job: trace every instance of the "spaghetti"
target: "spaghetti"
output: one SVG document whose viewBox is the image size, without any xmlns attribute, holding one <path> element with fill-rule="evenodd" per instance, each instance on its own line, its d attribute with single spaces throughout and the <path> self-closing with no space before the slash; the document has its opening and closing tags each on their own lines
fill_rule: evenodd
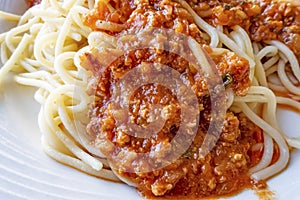
<svg viewBox="0 0 300 200">
<path fill-rule="evenodd" d="M 88 123 L 88 133 L 99 133 L 100 129 L 94 132 L 89 131 L 96 127 L 92 119 L 99 123 L 99 117 L 88 119 L 87 113 L 95 114 L 90 110 L 91 102 L 103 103 L 110 98 L 102 94 L 92 96 L 85 90 L 99 84 L 99 77 L 102 73 L 98 66 L 109 65 L 107 57 L 118 58 L 122 47 L 122 40 L 135 41 L 129 37 L 133 35 L 148 41 L 141 29 L 160 25 L 153 16 L 148 18 L 143 15 L 146 9 L 153 10 L 157 6 L 162 6 L 165 13 L 179 11 L 178 26 L 168 26 L 172 20 L 166 20 L 164 27 L 192 36 L 187 42 L 190 53 L 196 56 L 195 62 L 204 63 L 210 67 L 200 69 L 212 76 L 211 59 L 217 64 L 219 72 L 224 71 L 223 83 L 228 82 L 231 88 L 226 88 L 226 120 L 230 121 L 240 120 L 244 133 L 248 124 L 256 131 L 258 126 L 262 131 L 262 140 L 254 140 L 249 143 L 254 152 L 262 152 L 260 157 L 249 170 L 252 180 L 265 180 L 284 170 L 289 160 L 289 146 L 300 149 L 300 138 L 289 138 L 280 130 L 275 117 L 278 103 L 300 110 L 300 93 L 299 86 L 300 78 L 299 61 L 296 56 L 296 50 L 291 48 L 290 44 L 281 38 L 258 38 L 250 34 L 247 25 L 240 21 L 240 17 L 247 21 L 247 17 L 258 12 L 257 3 L 251 2 L 239 5 L 239 1 L 230 5 L 215 4 L 213 10 L 207 5 L 182 0 L 170 1 L 155 1 L 155 6 L 148 2 L 119 1 L 67 0 L 42 0 L 40 4 L 33 6 L 21 16 L 0 12 L 0 17 L 18 22 L 18 25 L 7 32 L 0 34 L 1 61 L 3 65 L 0 71 L 0 82 L 10 72 L 15 73 L 15 82 L 36 87 L 35 100 L 41 105 L 38 122 L 42 135 L 42 143 L 47 154 L 57 161 L 98 177 L 115 181 L 123 181 L 131 185 L 141 184 L 127 174 L 111 168 L 107 153 L 113 154 L 108 149 L 108 143 L 101 147 L 100 133 L 92 138 L 85 130 Z M 173 192 L 179 179 L 163 188 L 154 179 L 149 188 L 138 188 L 146 195 L 150 191 L 156 196 L 167 195 L 170 190 L 173 195 L 184 195 Z M 222 68 L 222 60 L 235 59 L 241 64 L 234 67 L 248 66 L 250 71 L 239 74 Z M 212 196 L 218 194 L 230 194 L 230 192 L 215 192 L 218 184 L 213 181 L 206 184 L 212 190 L 207 193 L 203 192 L 201 197 Z M 285 6 L 292 10 L 296 7 L 285 2 L 280 3 L 262 0 L 265 5 Z M 132 23 L 141 16 L 151 20 L 144 24 Z M 233 16 L 232 24 L 222 20 L 221 14 Z M 96 113 L 104 119 L 109 115 L 109 110 L 101 110 L 105 113 Z M 141 69 L 147 69 L 143 62 L 138 64 Z M 247 12 L 242 9 L 250 7 L 254 9 Z M 85 58 L 94 65 L 88 67 Z M 174 56 L 171 63 L 181 59 Z M 84 57 L 90 54 L 93 62 Z M 116 73 L 116 81 L 123 75 Z M 233 156 L 238 160 L 243 160 L 239 155 Z M 177 100 L 170 96 L 170 103 Z M 151 51 L 144 51 L 146 55 L 151 55 Z M 222 137 L 229 140 L 223 131 Z M 248 79 L 251 87 L 246 87 Z M 157 91 L 166 91 L 159 87 Z M 212 13 L 216 13 L 213 21 Z M 129 153 L 124 159 L 129 159 Z M 129 64 L 134 62 L 128 59 Z M 117 40 L 116 35 L 121 36 Z M 288 94 L 282 96 L 276 94 Z M 143 90 L 148 90 L 146 86 Z M 206 91 L 204 86 L 202 91 Z"/>
<path fill-rule="evenodd" d="M 1 70 L 1 81 L 8 72 L 13 71 L 19 73 L 15 77 L 15 81 L 21 84 L 39 87 L 34 97 L 41 105 L 38 122 L 42 133 L 42 141 L 45 152 L 55 160 L 83 171 L 89 174 L 108 179 L 118 181 L 119 179 L 109 170 L 107 170 L 101 161 L 88 153 L 96 151 L 89 148 L 86 142 L 78 137 L 73 115 L 86 111 L 89 98 L 82 88 L 85 86 L 87 77 L 76 66 L 73 61 L 76 53 L 80 48 L 87 45 L 87 37 L 91 31 L 82 25 L 82 15 L 86 14 L 93 5 L 91 1 L 87 3 L 84 1 L 67 1 L 63 2 L 55 1 L 44 1 L 40 4 L 29 9 L 20 19 L 16 17 L 19 21 L 17 27 L 5 33 L 1 33 L 1 60 L 4 64 Z M 74 90 L 79 95 L 74 99 Z"/>
</svg>

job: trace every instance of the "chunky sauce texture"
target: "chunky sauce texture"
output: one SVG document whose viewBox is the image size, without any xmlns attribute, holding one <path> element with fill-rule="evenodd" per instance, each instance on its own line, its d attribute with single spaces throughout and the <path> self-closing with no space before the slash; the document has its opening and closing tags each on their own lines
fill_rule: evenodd
<svg viewBox="0 0 300 200">
<path fill-rule="evenodd" d="M 271 0 L 253 0 L 249 1 L 243 0 L 235 0 L 237 1 L 229 0 L 190 0 L 188 1 L 195 11 L 206 21 L 215 26 L 220 25 L 224 27 L 225 31 L 229 31 L 236 25 L 243 27 L 248 33 L 252 41 L 261 42 L 269 40 L 279 40 L 288 46 L 294 53 L 299 61 L 300 51 L 300 7 L 287 2 L 283 2 Z"/>
<path fill-rule="evenodd" d="M 90 94 L 95 95 L 95 101 L 90 110 L 90 122 L 87 127 L 88 133 L 94 138 L 94 145 L 100 149 L 109 160 L 113 160 L 123 167 L 115 169 L 116 173 L 129 183 L 135 185 L 142 194 L 149 198 L 160 198 L 187 199 L 224 196 L 235 194 L 245 188 L 266 187 L 264 182 L 257 183 L 249 177 L 249 169 L 257 164 L 261 158 L 263 151 L 263 143 L 262 130 L 252 123 L 242 114 L 234 113 L 228 110 L 225 115 L 220 137 L 217 141 L 216 146 L 205 156 L 201 157 L 201 145 L 207 133 L 211 118 L 211 106 L 210 95 L 205 77 L 180 55 L 154 48 L 131 50 L 120 56 L 113 50 L 95 48 L 81 56 L 82 65 L 93 72 L 90 82 L 89 89 Z M 231 82 L 225 88 L 232 89 L 235 95 L 245 95 L 250 85 L 248 61 L 229 51 L 214 55 L 208 45 L 209 43 L 195 24 L 190 14 L 177 3 L 169 0 L 129 0 L 121 1 L 115 0 L 109 2 L 113 9 L 102 1 L 85 17 L 85 24 L 96 31 L 103 31 L 96 26 L 96 20 L 102 20 L 125 25 L 123 30 L 115 32 L 104 31 L 112 36 L 124 36 L 126 42 L 126 34 L 138 34 L 142 30 L 146 30 L 153 27 L 168 29 L 193 37 L 200 44 L 214 62 L 219 76 L 230 75 Z M 291 44 L 298 41 L 299 33 L 293 26 L 298 23 L 297 9 L 286 3 L 274 3 L 268 0 L 255 2 L 222 0 L 198 1 L 189 0 L 190 4 L 197 13 L 214 26 L 222 24 L 227 32 L 235 25 L 240 25 L 248 32 L 253 40 L 260 41 L 275 39 L 279 39 L 292 48 L 295 53 L 299 53 L 299 45 Z M 159 84 L 147 84 L 140 87 L 130 96 L 129 111 L 125 111 L 115 106 L 114 102 L 118 102 L 118 97 L 114 96 L 113 92 L 119 89 L 117 83 L 126 73 L 136 68 L 150 79 L 160 75 L 157 71 L 166 69 L 153 70 L 148 63 L 156 63 L 165 65 L 179 72 L 182 82 L 188 80 L 191 88 L 198 100 L 200 117 L 199 123 L 192 125 L 197 127 L 197 133 L 189 149 L 174 162 L 169 163 L 166 167 L 149 172 L 143 172 L 144 169 L 150 169 L 155 165 L 160 165 L 166 156 L 169 149 L 176 148 L 169 143 L 175 136 L 180 126 L 182 109 L 179 104 L 178 98 L 173 91 Z M 146 138 L 133 137 L 122 123 L 131 122 L 140 126 L 145 127 L 155 120 L 158 115 L 164 120 L 163 127 L 155 134 L 149 132 L 150 137 Z M 139 159 L 138 153 L 159 154 L 160 160 L 151 159 L 147 162 Z M 105 60 L 107 56 L 116 57 L 115 61 L 106 66 Z M 167 45 L 169 34 L 161 35 L 161 42 Z M 177 48 L 184 48 L 187 55 L 191 53 L 189 47 L 183 45 Z M 163 106 L 163 112 L 159 113 L 155 105 Z M 273 161 L 278 159 L 279 154 L 277 149 Z M 116 116 L 123 121 L 116 123 Z M 166 70 L 171 80 L 173 75 Z M 139 81 L 133 74 L 131 79 Z M 127 38 L 129 44 L 132 38 Z"/>
</svg>

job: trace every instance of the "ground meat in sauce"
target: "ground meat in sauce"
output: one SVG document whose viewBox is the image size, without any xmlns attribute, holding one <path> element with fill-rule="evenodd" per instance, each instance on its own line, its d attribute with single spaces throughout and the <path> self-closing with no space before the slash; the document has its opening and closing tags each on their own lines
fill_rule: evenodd
<svg viewBox="0 0 300 200">
<path fill-rule="evenodd" d="M 241 0 L 187 0 L 193 9 L 208 22 L 214 26 L 221 25 L 224 27 L 225 31 L 229 31 L 236 25 L 243 27 L 248 33 L 252 41 L 261 42 L 268 40 L 279 40 L 288 46 L 295 54 L 300 62 L 300 6 L 295 6 L 290 3 L 284 2 L 280 2 L 269 0 L 253 0 L 249 1 Z"/>
<path fill-rule="evenodd" d="M 129 173 L 121 170 L 116 172 L 127 180 L 136 184 L 141 193 L 147 197 L 176 198 L 174 199 L 190 198 L 215 197 L 234 194 L 248 187 L 253 187 L 253 183 L 248 174 L 250 168 L 259 162 L 262 153 L 262 149 L 253 148 L 263 143 L 261 130 L 243 115 L 227 111 L 220 137 L 212 151 L 203 158 L 199 153 L 200 147 L 206 135 L 211 119 L 211 102 L 205 79 L 198 71 L 194 71 L 191 65 L 179 55 L 156 49 L 145 49 L 130 51 L 117 59 L 107 68 L 103 69 L 103 60 L 107 55 L 114 56 L 114 51 L 99 51 L 95 49 L 82 55 L 82 65 L 93 72 L 91 88 L 92 93 L 96 95 L 96 99 L 90 113 L 91 121 L 87 127 L 89 134 L 95 138 L 95 145 L 108 157 L 121 158 L 120 162 L 126 167 L 149 167 L 147 163 L 136 163 L 136 153 L 153 152 L 163 143 L 166 147 L 179 129 L 181 119 L 180 114 L 181 110 L 177 98 L 169 89 L 157 84 L 148 84 L 138 88 L 130 98 L 129 113 L 119 110 L 118 115 L 125 120 L 130 120 L 141 126 L 145 126 L 151 121 L 153 105 L 158 104 L 166 108 L 165 124 L 159 132 L 149 138 L 137 138 L 130 135 L 121 126 L 117 126 L 114 117 L 113 102 L 118 100 L 113 98 L 112 91 L 116 89 L 116 82 L 127 72 L 135 68 L 140 68 L 146 75 L 155 76 L 155 72 L 148 69 L 146 63 L 156 62 L 169 66 L 177 71 L 186 79 L 190 81 L 192 90 L 196 94 L 199 105 L 200 119 L 195 137 L 189 149 L 176 161 L 161 169 L 146 173 Z M 116 10 L 120 18 L 114 22 L 126 24 L 126 29 L 118 33 L 108 33 L 112 35 L 125 35 L 129 33 L 137 33 L 150 27 L 168 28 L 191 36 L 197 40 L 209 54 L 210 50 L 200 31 L 194 23 L 190 15 L 178 4 L 168 0 L 156 1 L 137 0 L 133 2 L 129 1 L 113 1 L 117 7 L 122 2 L 124 6 L 121 11 Z M 236 95 L 245 95 L 250 84 L 249 75 L 249 63 L 244 59 L 231 52 L 227 52 L 221 55 L 215 56 L 211 55 L 220 75 L 228 73 L 234 78 L 230 86 L 234 91 Z M 97 19 L 99 10 L 107 10 L 106 4 L 99 6 L 86 17 L 86 24 L 95 29 L 94 23 Z M 114 145 L 128 153 L 121 155 L 115 150 Z M 131 14 L 122 14 L 123 10 L 130 10 Z M 110 20 L 109 13 L 101 19 Z M 114 146 L 108 145 L 107 140 L 111 142 Z M 163 151 L 159 151 L 164 159 Z M 191 52 L 187 48 L 187 54 Z"/>
</svg>

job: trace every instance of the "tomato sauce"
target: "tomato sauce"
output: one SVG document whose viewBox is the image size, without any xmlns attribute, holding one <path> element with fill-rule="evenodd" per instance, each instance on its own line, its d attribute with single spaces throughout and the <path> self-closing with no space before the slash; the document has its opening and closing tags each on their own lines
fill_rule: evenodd
<svg viewBox="0 0 300 200">
<path fill-rule="evenodd" d="M 93 72 L 90 90 L 97 99 L 91 107 L 90 116 L 91 120 L 87 128 L 89 134 L 94 137 L 95 146 L 101 150 L 109 160 L 115 160 L 123 169 L 115 169 L 115 173 L 127 182 L 136 186 L 143 196 L 152 199 L 193 199 L 226 196 L 236 194 L 245 188 L 266 188 L 265 181 L 256 182 L 250 178 L 249 169 L 259 162 L 263 153 L 263 131 L 242 114 L 227 111 L 219 138 L 210 137 L 217 140 L 216 144 L 206 156 L 200 157 L 201 146 L 207 134 L 211 119 L 211 107 L 210 96 L 205 78 L 201 73 L 194 70 L 185 59 L 178 55 L 153 48 L 130 50 L 124 48 L 126 53 L 118 58 L 107 67 L 103 65 L 106 55 L 114 56 L 114 51 L 93 49 L 81 57 L 82 65 Z M 125 30 L 107 33 L 117 37 L 132 33 L 138 34 L 142 30 L 146 30 L 153 27 L 168 29 L 193 37 L 207 52 L 216 65 L 216 69 L 220 76 L 229 74 L 231 79 L 229 86 L 233 91 L 235 95 L 246 95 L 250 85 L 248 61 L 238 56 L 234 52 L 226 53 L 217 56 L 210 54 L 209 43 L 195 24 L 190 14 L 177 3 L 169 0 L 151 0 L 119 1 L 115 0 L 111 5 L 115 8 L 111 12 L 106 4 L 100 3 L 85 17 L 85 24 L 96 31 L 103 31 L 95 26 L 98 19 L 125 25 Z M 147 172 L 142 171 L 162 163 L 156 160 L 145 161 L 139 158 L 139 153 L 159 154 L 161 161 L 165 159 L 169 148 L 174 148 L 170 142 L 175 136 L 180 126 L 182 109 L 176 96 L 173 91 L 158 84 L 147 84 L 140 87 L 130 96 L 129 112 L 115 108 L 113 102 L 118 102 L 119 97 L 114 96 L 113 92 L 119 89 L 117 83 L 128 72 L 135 69 L 143 70 L 143 76 L 154 79 L 160 74 L 150 69 L 145 63 L 150 63 L 156 62 L 167 66 L 177 71 L 181 77 L 190 82 L 190 86 L 196 95 L 199 105 L 200 121 L 196 124 L 197 133 L 189 148 L 175 161 L 162 168 Z M 245 1 L 216 0 L 204 1 L 188 1 L 194 10 L 207 21 L 213 25 L 223 25 L 228 32 L 234 25 L 241 25 L 250 35 L 252 40 L 259 41 L 270 39 L 278 39 L 290 45 L 286 39 L 291 32 L 282 27 L 278 27 L 276 22 L 285 21 L 285 17 L 273 20 L 275 13 L 271 10 L 285 8 L 278 15 L 294 16 L 291 24 L 298 23 L 298 17 L 291 13 L 296 13 L 296 9 L 289 4 L 274 3 L 267 0 L 256 3 Z M 150 124 L 158 111 L 154 105 L 158 104 L 166 110 L 164 117 L 165 121 L 159 132 L 149 131 L 149 138 L 140 138 L 132 136 L 127 129 L 120 125 L 115 118 L 116 114 L 124 122 L 130 121 L 137 125 L 145 127 Z M 273 163 L 279 158 L 278 145 L 274 149 Z M 269 15 L 269 20 L 275 22 L 264 24 L 264 20 Z M 191 54 L 191 50 L 185 46 L 181 47 L 186 50 L 186 54 Z M 172 74 L 166 70 L 165 74 L 169 75 L 171 84 Z M 138 81 L 138 77 L 132 76 L 131 79 Z M 276 30 L 281 34 L 270 34 Z M 184 137 L 178 143 L 184 142 Z M 289 8 L 294 11 L 288 13 Z M 299 54 L 297 49 L 292 50 Z"/>
</svg>

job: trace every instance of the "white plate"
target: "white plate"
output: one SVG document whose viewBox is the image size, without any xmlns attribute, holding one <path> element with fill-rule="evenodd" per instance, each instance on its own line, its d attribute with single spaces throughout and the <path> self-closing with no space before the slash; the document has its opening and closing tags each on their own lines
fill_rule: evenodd
<svg viewBox="0 0 300 200">
<path fill-rule="evenodd" d="M 124 184 L 119 184 L 101 180 L 60 164 L 49 158 L 42 150 L 40 142 L 40 133 L 37 123 L 37 114 L 40 106 L 33 99 L 34 89 L 28 87 L 20 86 L 12 82 L 9 78 L 1 85 L 0 92 L 0 200 L 28 199 L 33 200 L 58 200 L 62 199 L 77 200 L 87 200 L 136 199 L 142 199 L 134 189 Z M 283 200 L 287 199 L 292 200 L 296 200 L 300 198 L 300 151 L 293 151 L 290 162 L 286 170 L 275 177 L 268 181 L 269 188 L 274 192 L 277 199 Z M 300 114 L 280 110 L 278 113 L 278 118 L 283 129 L 290 134 L 296 134 L 300 132 Z M 18 1 L 0 0 L 0 9 L 20 13 L 23 9 L 25 5 L 23 0 Z M 245 191 L 240 194 L 228 199 L 259 199 L 252 191 Z M 0 32 L 8 28 L 12 24 L 2 21 L 0 24 Z"/>
</svg>

